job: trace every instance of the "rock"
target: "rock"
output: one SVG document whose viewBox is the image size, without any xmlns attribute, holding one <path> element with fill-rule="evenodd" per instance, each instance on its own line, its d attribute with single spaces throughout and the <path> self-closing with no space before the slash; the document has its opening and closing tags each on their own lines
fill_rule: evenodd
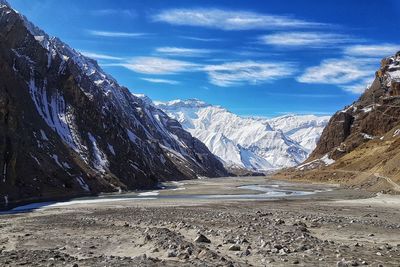
<svg viewBox="0 0 400 267">
<path fill-rule="evenodd" d="M 349 267 L 349 262 L 348 262 L 343 259 L 341 261 L 337 262 L 337 267 Z"/>
<path fill-rule="evenodd" d="M 146 234 L 144 238 L 145 241 L 150 241 L 151 240 L 151 236 L 148 234 Z"/>
<path fill-rule="evenodd" d="M 203 234 L 199 234 L 195 239 L 194 241 L 198 243 L 211 243 L 210 239 L 209 239 L 205 236 Z"/>
<path fill-rule="evenodd" d="M 249 256 L 251 253 L 252 252 L 248 249 L 247 249 L 240 255 L 243 256 Z"/>
<path fill-rule="evenodd" d="M 299 264 L 300 263 L 299 260 L 295 260 L 291 263 L 295 264 Z"/>
<path fill-rule="evenodd" d="M 249 243 L 247 239 L 245 238 L 243 238 L 240 242 L 241 244 L 245 243 Z"/>
<path fill-rule="evenodd" d="M 190 247 L 187 247 L 185 251 L 186 254 L 191 255 L 192 255 L 193 251 Z"/>
<path fill-rule="evenodd" d="M 239 245 L 235 244 L 229 247 L 230 252 L 231 251 L 240 251 L 241 249 L 241 247 Z"/>
<path fill-rule="evenodd" d="M 178 253 L 177 254 L 176 250 L 170 250 L 168 251 L 167 252 L 167 257 L 176 257 Z"/>
</svg>

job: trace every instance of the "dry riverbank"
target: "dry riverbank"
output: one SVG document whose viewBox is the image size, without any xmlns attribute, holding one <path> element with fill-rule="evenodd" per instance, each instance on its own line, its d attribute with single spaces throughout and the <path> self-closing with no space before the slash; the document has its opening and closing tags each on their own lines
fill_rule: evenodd
<svg viewBox="0 0 400 267">
<path fill-rule="evenodd" d="M 30 213 L 0 215 L 0 266 L 7 266 L 236 266 L 336 266 L 339 260 L 350 266 L 366 264 L 373 266 L 400 266 L 400 200 L 399 196 L 373 195 L 360 190 L 345 190 L 333 187 L 301 184 L 293 185 L 280 181 L 272 181 L 262 177 L 203 180 L 167 184 L 171 189 L 142 194 L 142 199 L 119 196 L 64 203 L 39 209 Z M 247 187 L 239 188 L 250 184 L 267 185 L 265 192 L 251 190 Z M 257 194 L 268 194 L 276 196 L 269 199 L 253 197 Z M 284 196 L 269 192 L 272 187 L 283 192 Z M 287 192 L 312 192 L 312 194 L 296 195 Z M 220 197 L 228 194 L 232 197 Z M 247 196 L 241 198 L 234 195 Z"/>
</svg>

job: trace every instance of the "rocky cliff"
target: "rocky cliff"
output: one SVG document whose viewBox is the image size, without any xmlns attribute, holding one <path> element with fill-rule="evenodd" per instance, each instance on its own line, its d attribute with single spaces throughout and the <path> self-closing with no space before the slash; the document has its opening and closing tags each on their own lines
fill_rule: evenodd
<svg viewBox="0 0 400 267">
<path fill-rule="evenodd" d="M 309 159 L 312 160 L 323 156 L 328 153 L 330 158 L 337 159 L 364 143 L 372 139 L 380 138 L 398 124 L 400 123 L 400 96 L 396 89 L 400 83 L 400 52 L 397 55 L 386 58 L 381 61 L 381 67 L 376 73 L 376 78 L 372 84 L 358 100 L 351 105 L 342 110 L 337 112 L 331 119 L 328 125 L 323 132 L 315 150 L 314 150 Z"/>
<path fill-rule="evenodd" d="M 380 68 L 376 73 L 375 79 L 371 85 L 357 101 L 334 114 L 322 134 L 317 146 L 308 159 L 306 163 L 288 171 L 286 175 L 297 178 L 338 181 L 358 187 L 363 186 L 375 191 L 384 190 L 399 192 L 400 188 L 396 183 L 400 182 L 400 76 L 400 52 L 395 55 L 382 59 Z"/>
<path fill-rule="evenodd" d="M 130 93 L 128 89 L 121 86 L 111 77 L 102 71 L 95 61 L 82 55 L 58 39 L 50 37 L 12 9 L 5 1 L 0 0 L 0 176 L 0 203 L 11 204 L 11 202 L 63 197 L 131 189 L 154 187 L 160 181 L 174 179 L 188 179 L 203 176 L 213 177 L 227 174 L 222 165 L 210 152 L 206 146 L 186 132 L 177 121 L 170 118 L 160 110 L 148 105 Z"/>
</svg>

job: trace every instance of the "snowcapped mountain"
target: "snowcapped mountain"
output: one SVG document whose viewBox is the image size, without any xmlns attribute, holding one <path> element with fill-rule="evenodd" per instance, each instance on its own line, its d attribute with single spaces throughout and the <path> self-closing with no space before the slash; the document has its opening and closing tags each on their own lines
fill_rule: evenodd
<svg viewBox="0 0 400 267">
<path fill-rule="evenodd" d="M 97 62 L 84 56 L 58 39 L 49 36 L 11 8 L 5 0 L 0 0 L 0 155 L 1 178 L 0 183 L 0 204 L 30 199 L 74 196 L 85 194 L 95 194 L 100 192 L 151 187 L 163 180 L 196 178 L 200 176 L 214 177 L 228 175 L 220 161 L 209 151 L 205 145 L 185 131 L 177 121 L 170 118 L 162 111 L 130 93 L 128 89 L 121 86 L 98 66 Z"/>
<path fill-rule="evenodd" d="M 330 117 L 319 117 L 311 115 L 301 116 L 291 115 L 270 119 L 240 117 L 219 106 L 213 106 L 195 99 L 189 100 L 176 100 L 168 102 L 155 102 L 156 106 L 164 111 L 171 117 L 179 121 L 184 128 L 201 141 L 228 167 L 243 168 L 251 170 L 262 171 L 286 167 L 294 166 L 304 161 L 315 147 L 317 141 Z"/>
<path fill-rule="evenodd" d="M 330 118 L 329 116 L 302 115 L 286 115 L 284 116 L 278 117 L 267 120 L 271 127 L 277 130 L 281 130 L 285 135 L 294 141 L 298 143 L 310 153 L 314 150 L 319 139 Z"/>
</svg>

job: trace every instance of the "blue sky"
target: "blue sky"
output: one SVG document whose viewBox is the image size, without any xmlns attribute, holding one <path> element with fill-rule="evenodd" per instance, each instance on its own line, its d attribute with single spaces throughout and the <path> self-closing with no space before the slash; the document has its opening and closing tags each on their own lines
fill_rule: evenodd
<svg viewBox="0 0 400 267">
<path fill-rule="evenodd" d="M 135 93 L 143 93 L 155 100 L 163 101 L 177 99 L 197 98 L 212 104 L 220 105 L 240 115 L 273 117 L 288 113 L 325 115 L 330 114 L 353 102 L 371 81 L 382 57 L 391 55 L 400 49 L 400 29 L 398 21 L 400 14 L 400 1 L 339 0 L 331 1 L 287 1 L 283 0 L 261 1 L 190 1 L 86 0 L 82 1 L 60 0 L 9 0 L 10 4 L 51 35 L 56 36 L 83 53 L 98 60 L 103 69 Z"/>
</svg>

